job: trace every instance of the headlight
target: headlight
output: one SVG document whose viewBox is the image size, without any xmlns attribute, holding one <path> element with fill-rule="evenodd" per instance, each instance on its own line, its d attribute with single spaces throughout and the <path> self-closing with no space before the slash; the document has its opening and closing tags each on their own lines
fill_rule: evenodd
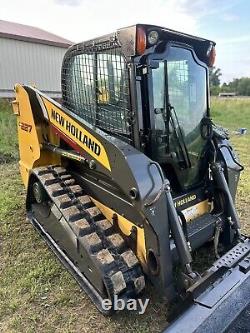
<svg viewBox="0 0 250 333">
<path fill-rule="evenodd" d="M 151 45 L 153 45 L 157 43 L 159 38 L 159 33 L 156 31 L 150 31 L 148 35 L 148 43 Z"/>
</svg>

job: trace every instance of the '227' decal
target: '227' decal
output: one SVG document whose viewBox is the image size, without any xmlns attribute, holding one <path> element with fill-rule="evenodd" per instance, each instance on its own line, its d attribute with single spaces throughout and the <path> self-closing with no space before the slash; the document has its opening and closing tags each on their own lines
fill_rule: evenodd
<svg viewBox="0 0 250 333">
<path fill-rule="evenodd" d="M 25 131 L 30 133 L 32 129 L 32 125 L 26 123 L 20 122 L 19 121 L 19 125 L 21 129 Z"/>
</svg>

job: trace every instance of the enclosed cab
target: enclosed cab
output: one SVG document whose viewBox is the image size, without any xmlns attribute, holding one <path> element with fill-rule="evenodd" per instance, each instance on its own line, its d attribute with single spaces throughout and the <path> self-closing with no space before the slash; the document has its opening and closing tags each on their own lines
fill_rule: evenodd
<svg viewBox="0 0 250 333">
<path fill-rule="evenodd" d="M 78 44 L 70 48 L 65 57 L 62 69 L 62 89 L 64 106 L 92 125 L 132 145 L 160 164 L 168 178 L 173 179 L 172 186 L 176 192 L 184 192 L 202 181 L 207 170 L 206 155 L 207 141 L 202 134 L 201 128 L 204 121 L 209 115 L 208 67 L 213 64 L 215 56 L 214 42 L 181 33 L 161 27 L 146 25 L 137 25 L 119 30 L 115 33 L 101 38 Z"/>
</svg>

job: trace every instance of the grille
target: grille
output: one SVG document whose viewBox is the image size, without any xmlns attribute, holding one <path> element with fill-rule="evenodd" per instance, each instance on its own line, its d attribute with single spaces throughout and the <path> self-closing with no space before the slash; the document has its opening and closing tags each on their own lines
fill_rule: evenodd
<svg viewBox="0 0 250 333">
<path fill-rule="evenodd" d="M 81 50 L 77 47 L 71 51 L 64 63 L 62 73 L 62 82 L 63 102 L 66 107 L 73 112 L 89 123 L 107 132 L 122 138 L 123 140 L 132 141 L 131 129 L 132 121 L 130 108 L 129 87 L 128 71 L 125 59 L 118 46 L 110 49 L 104 48 L 102 51 L 100 47 L 95 50 Z"/>
</svg>

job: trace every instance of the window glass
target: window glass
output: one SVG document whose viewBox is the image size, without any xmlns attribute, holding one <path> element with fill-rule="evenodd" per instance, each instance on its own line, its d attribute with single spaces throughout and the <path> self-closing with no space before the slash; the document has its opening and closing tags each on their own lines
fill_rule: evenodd
<svg viewBox="0 0 250 333">
<path fill-rule="evenodd" d="M 198 65 L 194 59 L 190 50 L 175 47 L 171 47 L 169 52 L 167 64 L 168 88 L 169 100 L 171 105 L 175 108 L 180 125 L 181 125 L 186 136 L 190 138 L 199 135 L 200 128 L 199 128 L 201 119 L 203 118 L 206 112 L 206 71 L 204 67 Z"/>
<path fill-rule="evenodd" d="M 153 89 L 154 106 L 155 120 L 155 129 L 158 130 L 165 131 L 166 127 L 166 123 L 164 119 L 164 114 L 166 98 L 165 83 L 165 62 L 161 61 L 160 63 L 159 61 L 158 67 L 153 69 L 152 73 Z"/>
<path fill-rule="evenodd" d="M 163 112 L 165 108 L 166 94 L 168 94 L 168 98 L 171 105 L 175 110 L 180 124 L 187 138 L 199 135 L 199 125 L 206 112 L 206 69 L 196 63 L 190 50 L 176 47 L 170 47 L 166 60 L 160 61 L 158 67 L 152 70 L 153 95 L 155 114 L 155 123 L 156 129 L 164 130 L 166 125 L 163 118 Z M 167 84 L 164 83 L 167 76 Z M 169 90 L 166 91 L 166 86 Z"/>
<path fill-rule="evenodd" d="M 154 106 L 155 109 L 162 109 L 164 108 L 165 90 L 165 77 L 164 62 L 160 62 L 158 67 L 154 69 L 153 68 L 152 74 L 153 86 Z"/>
<path fill-rule="evenodd" d="M 207 110 L 206 68 L 196 62 L 191 50 L 179 47 L 170 46 L 164 59 L 158 61 L 157 65 L 155 60 L 152 72 L 153 98 L 154 110 L 154 128 L 160 137 L 161 145 L 157 148 L 162 156 L 167 152 L 175 152 L 180 161 L 186 160 L 186 163 L 191 163 L 192 167 L 197 167 L 202 158 L 206 142 L 201 135 L 201 121 L 206 114 Z M 170 108 L 165 105 L 168 101 Z M 186 155 L 185 151 L 189 152 Z"/>
</svg>

